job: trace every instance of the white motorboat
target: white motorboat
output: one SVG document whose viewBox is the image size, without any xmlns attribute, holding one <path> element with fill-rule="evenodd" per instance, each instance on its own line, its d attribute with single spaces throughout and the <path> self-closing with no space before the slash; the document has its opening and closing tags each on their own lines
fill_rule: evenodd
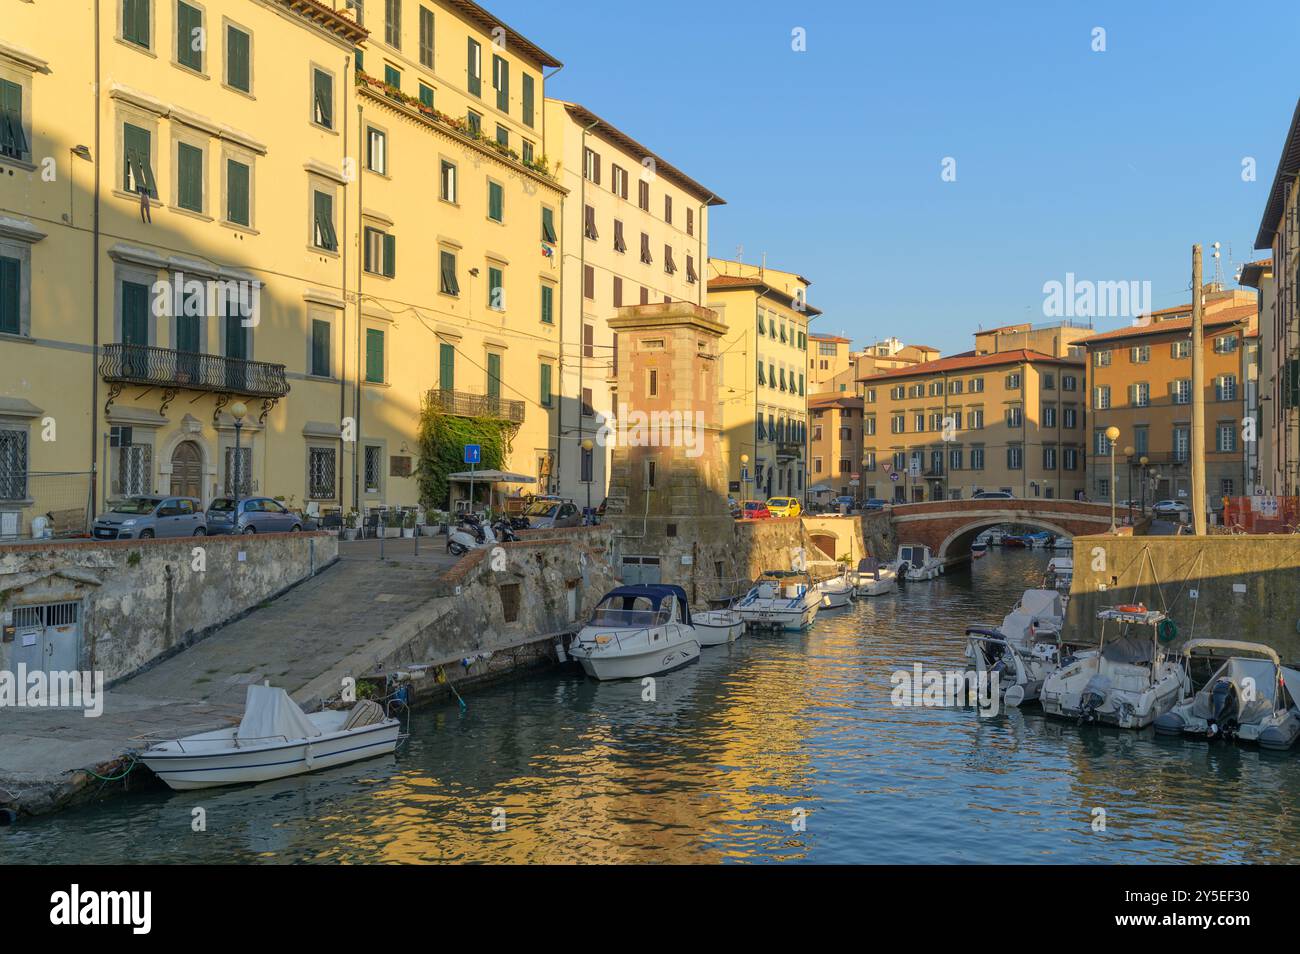
<svg viewBox="0 0 1300 954">
<path fill-rule="evenodd" d="M 693 613 L 691 621 L 701 646 L 724 645 L 735 641 L 743 635 L 745 628 L 745 621 L 738 611 L 731 609 L 719 609 Z"/>
<path fill-rule="evenodd" d="M 850 573 L 850 580 L 854 583 L 856 597 L 875 596 L 897 590 L 898 583 L 896 569 L 892 566 L 882 563 L 873 557 L 869 557 L 860 561 L 857 570 Z"/>
<path fill-rule="evenodd" d="M 764 572 L 736 608 L 748 625 L 759 628 L 774 628 L 794 631 L 801 630 L 812 624 L 822 603 L 822 595 L 813 585 L 811 579 L 806 572 L 793 570 L 789 571 L 774 570 Z"/>
<path fill-rule="evenodd" d="M 971 545 L 971 555 L 972 559 L 980 559 L 986 556 L 989 548 L 986 542 L 977 541 Z"/>
<path fill-rule="evenodd" d="M 898 548 L 900 572 L 908 581 L 931 580 L 943 573 L 943 564 L 932 553 L 928 545 L 906 544 Z"/>
<path fill-rule="evenodd" d="M 1295 706 L 1300 694 L 1300 672 L 1283 666 L 1276 651 L 1262 644 L 1222 639 L 1193 639 L 1183 649 L 1184 666 L 1190 684 L 1195 685 L 1194 667 L 1223 661 L 1194 693 L 1154 720 L 1156 732 L 1166 734 L 1184 734 L 1208 739 L 1223 738 L 1258 742 L 1262 748 L 1289 749 L 1300 735 L 1300 714 Z"/>
<path fill-rule="evenodd" d="M 849 572 L 846 566 L 840 574 L 818 582 L 815 588 L 822 595 L 822 609 L 833 609 L 845 607 L 854 597 L 855 585 L 849 578 Z"/>
<path fill-rule="evenodd" d="M 1097 613 L 1102 625 L 1097 649 L 1084 650 L 1062 660 L 1061 666 L 1046 677 L 1039 697 L 1043 709 L 1048 714 L 1075 718 L 1088 723 L 1099 722 L 1123 728 L 1145 728 L 1185 697 L 1190 686 L 1184 668 L 1166 655 L 1162 642 L 1176 638 L 1176 628 L 1165 614 L 1137 605 L 1106 608 Z M 1107 639 L 1108 623 L 1118 627 L 1119 633 Z"/>
<path fill-rule="evenodd" d="M 698 660 L 701 645 L 693 624 L 685 591 L 679 586 L 656 584 L 619 586 L 607 593 L 597 605 L 590 620 L 580 631 L 568 651 L 582 666 L 587 675 L 600 680 L 642 678 L 671 671 Z"/>
<path fill-rule="evenodd" d="M 1044 585 L 1053 587 L 1064 592 L 1068 593 L 1071 588 L 1073 577 L 1073 557 L 1055 556 L 1049 560 L 1047 569 L 1044 579 Z"/>
<path fill-rule="evenodd" d="M 400 721 L 385 716 L 382 708 L 374 701 L 362 700 L 347 710 L 324 710 L 306 715 L 283 689 L 262 685 L 248 685 L 244 714 L 239 726 L 157 743 L 139 755 L 140 760 L 174 790 L 189 790 L 283 778 L 392 753 L 399 740 Z"/>
<path fill-rule="evenodd" d="M 999 690 L 1006 705 L 1015 706 L 1038 698 L 1046 676 L 1057 667 L 1060 647 L 1059 639 L 1064 620 L 1064 603 L 1060 593 L 1054 590 L 1032 589 L 1025 592 L 1017 605 L 997 629 L 968 627 L 966 655 L 974 662 L 977 673 L 997 674 Z"/>
<path fill-rule="evenodd" d="M 1052 542 L 1052 549 L 1060 551 L 1073 551 L 1073 538 L 1062 535 L 1057 535 Z"/>
</svg>

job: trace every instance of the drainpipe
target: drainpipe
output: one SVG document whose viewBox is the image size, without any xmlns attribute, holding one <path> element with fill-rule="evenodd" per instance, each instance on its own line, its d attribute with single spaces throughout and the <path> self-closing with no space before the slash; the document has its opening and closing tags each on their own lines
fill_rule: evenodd
<svg viewBox="0 0 1300 954">
<path fill-rule="evenodd" d="M 364 259 L 359 249 L 356 266 L 357 285 L 356 302 L 356 369 L 354 391 L 354 430 L 352 475 L 354 507 L 360 514 L 361 506 L 359 476 L 359 461 L 361 446 L 361 409 L 363 326 L 362 313 L 362 268 Z M 359 101 L 357 105 L 358 119 L 358 164 L 364 155 L 364 135 L 363 106 Z M 363 204 L 363 174 L 358 167 L 357 176 L 358 218 L 359 223 Z"/>
<path fill-rule="evenodd" d="M 342 429 L 343 419 L 346 415 L 346 346 L 347 244 L 341 244 L 341 297 L 345 307 L 341 310 L 339 368 L 340 372 L 339 415 L 340 428 L 338 466 L 336 480 L 340 510 L 345 510 L 345 475 L 344 464 L 346 452 L 346 443 Z M 345 96 L 348 90 L 356 88 L 348 80 L 348 72 L 354 61 L 353 56 L 347 56 L 343 71 L 344 83 L 343 88 Z M 342 234 L 347 235 L 347 182 L 343 187 L 342 216 Z M 348 136 L 348 110 L 341 110 L 344 124 L 342 139 L 344 159 L 346 163 L 346 144 Z"/>
<path fill-rule="evenodd" d="M 704 251 L 703 234 L 705 230 L 705 221 L 708 204 L 716 196 L 711 193 L 708 199 L 699 206 L 697 245 L 697 259 L 699 263 L 698 282 L 699 287 L 698 298 L 698 303 L 701 307 L 705 306 L 707 262 L 704 257 Z"/>
<path fill-rule="evenodd" d="M 582 159 L 580 187 L 580 202 L 583 207 L 582 232 L 579 257 L 580 265 L 579 283 L 580 287 L 579 334 L 579 375 L 578 404 L 579 433 L 578 437 L 579 455 L 581 455 L 581 445 L 585 437 L 585 422 L 581 407 L 582 394 L 585 383 L 585 243 L 587 239 L 585 233 L 586 153 L 586 138 L 590 131 L 598 125 L 601 120 L 594 120 L 590 125 L 583 129 L 580 140 Z M 563 366 L 564 358 L 563 337 L 561 337 L 560 359 L 561 371 L 559 386 L 559 402 L 558 415 L 561 420 L 561 430 L 564 403 L 563 396 Z M 556 479 L 558 484 L 563 465 L 559 463 L 563 456 L 561 444 L 557 444 L 557 470 Z M 594 450 L 593 452 L 593 479 L 594 477 Z M 588 485 L 588 496 L 591 491 Z"/>
<path fill-rule="evenodd" d="M 93 22 L 95 42 L 94 65 L 95 80 L 93 88 L 95 123 L 94 186 L 91 266 L 92 308 L 91 421 L 90 437 L 91 465 L 89 501 L 89 520 L 93 521 L 98 511 L 96 505 L 98 489 L 98 441 L 93 423 L 99 420 L 98 388 L 99 380 L 98 364 L 99 360 L 100 292 L 99 260 L 101 173 L 101 115 L 100 104 L 101 72 L 100 1 L 95 0 Z"/>
</svg>

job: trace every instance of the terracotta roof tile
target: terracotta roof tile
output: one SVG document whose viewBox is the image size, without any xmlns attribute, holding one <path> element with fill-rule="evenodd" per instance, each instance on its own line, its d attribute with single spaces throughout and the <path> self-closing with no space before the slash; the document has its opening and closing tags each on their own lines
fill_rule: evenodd
<svg viewBox="0 0 1300 954">
<path fill-rule="evenodd" d="M 1026 362 L 1073 366 L 1082 366 L 1083 362 L 1078 359 L 1059 358 L 1029 349 L 1019 349 L 1010 351 L 980 355 L 968 354 L 952 356 L 925 363 L 883 372 L 858 379 L 860 381 L 873 381 L 898 378 L 930 376 L 944 372 L 1017 364 Z"/>
<path fill-rule="evenodd" d="M 1075 344 L 1089 346 L 1116 340 L 1190 330 L 1191 326 L 1191 317 L 1170 319 L 1140 325 L 1126 326 L 1078 340 Z M 1204 318 L 1204 326 L 1208 328 L 1234 324 L 1248 320 L 1256 315 L 1257 309 L 1255 305 L 1243 305 L 1222 310 Z"/>
</svg>

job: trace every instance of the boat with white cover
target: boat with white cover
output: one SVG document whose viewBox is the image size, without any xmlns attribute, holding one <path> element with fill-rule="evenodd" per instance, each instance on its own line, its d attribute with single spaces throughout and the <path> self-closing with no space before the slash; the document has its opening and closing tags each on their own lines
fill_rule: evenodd
<svg viewBox="0 0 1300 954">
<path fill-rule="evenodd" d="M 762 574 L 736 608 L 748 625 L 760 628 L 773 628 L 793 631 L 802 630 L 812 624 L 822 603 L 822 594 L 814 587 L 808 573 L 801 571 L 768 570 Z"/>
<path fill-rule="evenodd" d="M 361 700 L 347 710 L 325 710 L 309 714 L 303 712 L 283 689 L 264 685 L 248 685 L 244 714 L 239 726 L 157 743 L 139 755 L 140 760 L 174 790 L 190 790 L 284 778 L 392 753 L 399 740 L 400 721 L 387 716 L 375 701 Z"/>
<path fill-rule="evenodd" d="M 1059 637 L 1064 621 L 1064 602 L 1060 593 L 1054 590 L 1032 589 L 1026 591 L 1017 605 L 997 629 L 968 627 L 966 654 L 974 663 L 976 672 L 997 676 L 999 691 L 1006 705 L 1015 706 L 1038 699 L 1045 677 L 1057 667 L 1060 648 Z"/>
<path fill-rule="evenodd" d="M 875 596 L 897 590 L 898 585 L 897 572 L 893 566 L 882 563 L 874 557 L 868 557 L 859 562 L 857 570 L 850 573 L 850 580 L 854 583 L 856 597 Z"/>
<path fill-rule="evenodd" d="M 1074 569 L 1072 557 L 1062 556 L 1054 556 L 1049 560 L 1047 570 L 1044 579 L 1045 586 L 1051 586 L 1066 593 L 1071 589 Z"/>
<path fill-rule="evenodd" d="M 1183 649 L 1184 668 L 1194 685 L 1194 668 L 1224 660 L 1190 697 L 1186 698 L 1155 720 L 1155 731 L 1164 734 L 1184 734 L 1206 739 L 1223 738 L 1258 742 L 1262 748 L 1289 749 L 1300 735 L 1300 716 L 1295 701 L 1300 698 L 1300 672 L 1283 666 L 1276 651 L 1262 644 L 1224 639 L 1193 639 Z"/>
<path fill-rule="evenodd" d="M 907 581 L 933 580 L 943 572 L 943 564 L 932 552 L 929 546 L 918 544 L 906 544 L 899 547 L 898 556 L 900 570 Z"/>
<path fill-rule="evenodd" d="M 718 609 L 692 613 L 691 620 L 696 632 L 697 638 L 702 646 L 724 645 L 735 641 L 743 635 L 745 628 L 745 621 L 738 611 L 731 609 Z"/>
<path fill-rule="evenodd" d="M 1177 638 L 1177 629 L 1164 613 L 1137 605 L 1103 608 L 1096 617 L 1102 622 L 1098 648 L 1078 652 L 1062 660 L 1061 667 L 1046 676 L 1040 695 L 1040 703 L 1047 714 L 1134 729 L 1145 728 L 1179 702 L 1190 689 L 1184 668 L 1167 655 L 1162 644 Z M 1119 630 L 1107 639 L 1107 625 Z"/>
<path fill-rule="evenodd" d="M 685 591 L 681 586 L 659 584 L 623 585 L 609 591 L 596 606 L 590 619 L 570 645 L 569 652 L 582 666 L 587 675 L 600 680 L 640 678 L 664 673 L 699 660 L 700 642 L 694 627 Z"/>
<path fill-rule="evenodd" d="M 849 569 L 845 567 L 840 574 L 821 581 L 816 584 L 816 589 L 822 595 L 822 609 L 835 609 L 847 606 L 854 597 L 854 584 L 848 577 Z"/>
</svg>

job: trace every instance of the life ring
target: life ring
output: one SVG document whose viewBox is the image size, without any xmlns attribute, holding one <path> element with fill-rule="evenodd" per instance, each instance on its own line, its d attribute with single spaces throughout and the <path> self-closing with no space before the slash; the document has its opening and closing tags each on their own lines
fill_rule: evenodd
<svg viewBox="0 0 1300 954">
<path fill-rule="evenodd" d="M 1171 643 L 1177 639 L 1179 635 L 1178 627 L 1174 620 L 1166 618 L 1157 625 L 1157 635 L 1160 642 L 1166 644 Z"/>
<path fill-rule="evenodd" d="M 1116 608 L 1119 612 L 1136 614 L 1146 612 L 1145 605 L 1140 603 L 1138 604 L 1125 604 L 1117 606 Z"/>
</svg>

